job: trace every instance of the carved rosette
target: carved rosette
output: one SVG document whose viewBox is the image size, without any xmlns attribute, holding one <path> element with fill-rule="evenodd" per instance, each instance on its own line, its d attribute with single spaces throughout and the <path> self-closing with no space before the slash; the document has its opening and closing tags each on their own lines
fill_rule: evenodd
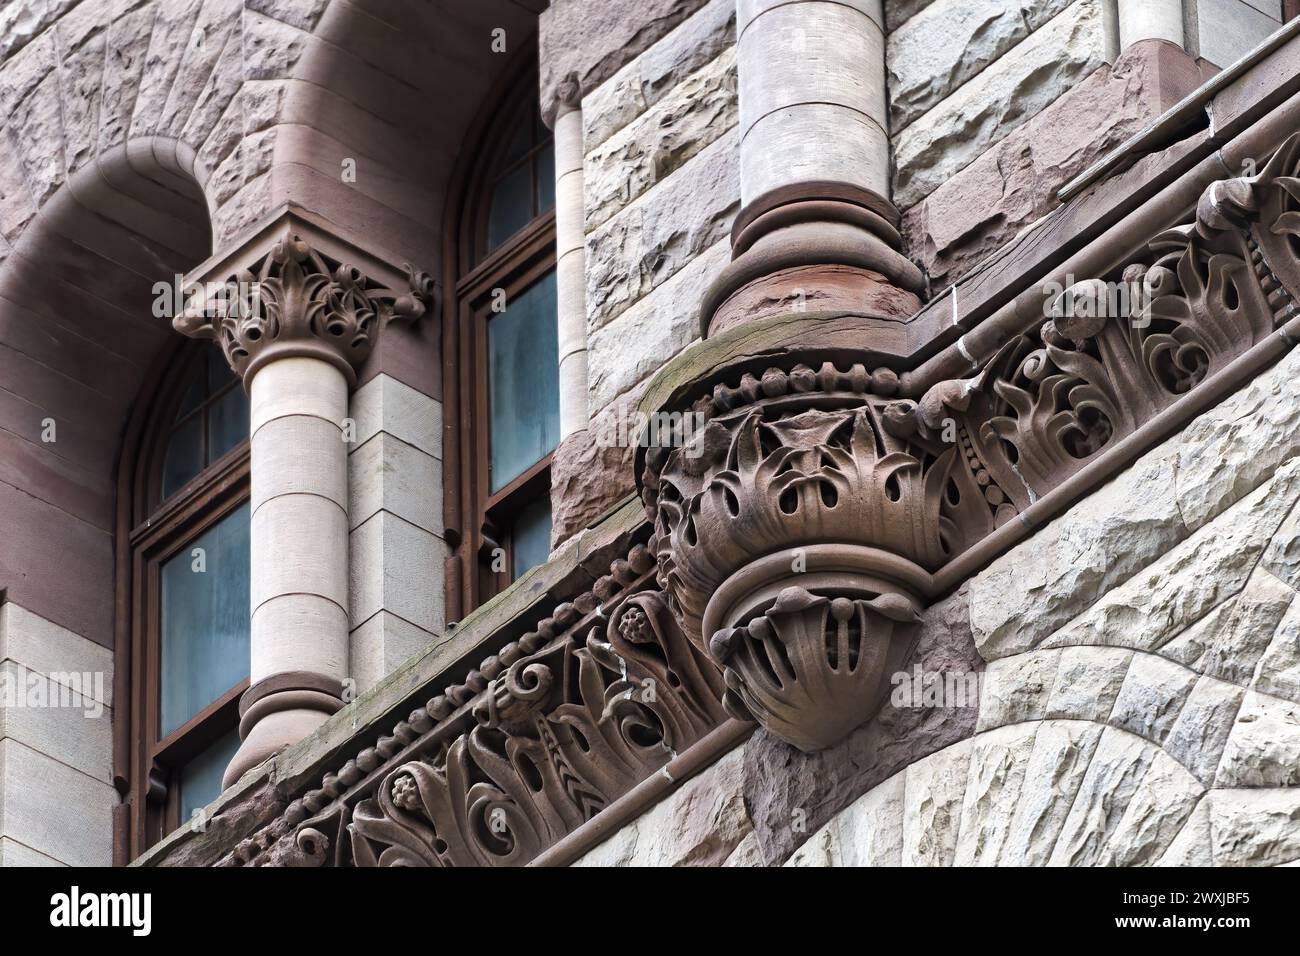
<svg viewBox="0 0 1300 956">
<path fill-rule="evenodd" d="M 371 352 L 381 325 L 389 321 L 415 321 L 435 309 L 435 288 L 432 278 L 405 266 L 409 277 L 407 290 L 392 290 L 373 281 L 353 265 L 328 258 L 296 234 L 288 234 L 253 268 L 239 270 L 222 283 L 204 288 L 189 298 L 185 312 L 174 320 L 174 328 L 188 336 L 216 341 L 234 372 L 247 383 L 260 367 L 278 357 L 293 355 L 319 358 L 339 368 L 352 384 L 357 370 Z"/>
</svg>

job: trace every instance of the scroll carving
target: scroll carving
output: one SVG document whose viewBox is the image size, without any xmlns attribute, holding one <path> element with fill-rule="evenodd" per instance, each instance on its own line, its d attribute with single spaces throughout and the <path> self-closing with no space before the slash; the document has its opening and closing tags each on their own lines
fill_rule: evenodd
<svg viewBox="0 0 1300 956">
<path fill-rule="evenodd" d="M 586 594 L 489 659 L 462 687 L 449 689 L 336 774 L 327 775 L 322 789 L 293 804 L 267 835 L 243 843 L 229 862 L 263 865 L 454 866 L 523 865 L 589 819 L 725 720 L 722 675 L 687 640 L 651 579 L 654 564 L 648 548 L 638 545 Z"/>
</svg>

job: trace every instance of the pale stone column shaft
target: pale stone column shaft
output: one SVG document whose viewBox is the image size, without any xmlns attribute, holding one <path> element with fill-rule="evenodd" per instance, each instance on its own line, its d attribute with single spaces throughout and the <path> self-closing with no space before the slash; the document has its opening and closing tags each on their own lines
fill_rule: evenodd
<svg viewBox="0 0 1300 956">
<path fill-rule="evenodd" d="M 1125 50 L 1138 41 L 1149 39 L 1163 39 L 1184 47 L 1183 0 L 1118 0 L 1119 35 L 1120 49 Z"/>
<path fill-rule="evenodd" d="M 226 786 L 287 742 L 303 738 L 323 722 L 335 708 L 328 692 L 303 685 L 341 684 L 348 671 L 348 595 L 347 448 L 341 426 L 347 414 L 348 382 L 338 365 L 306 356 L 285 356 L 261 366 L 248 385 L 251 399 L 250 446 L 251 491 L 250 566 L 251 641 L 250 682 L 253 688 L 278 679 L 286 685 L 288 698 L 272 693 L 258 701 L 265 714 L 246 714 L 244 742 L 225 774 Z"/>
<path fill-rule="evenodd" d="M 588 426 L 588 369 L 586 332 L 582 113 L 576 106 L 561 103 L 553 129 L 555 154 L 557 261 L 556 268 L 557 312 L 559 351 L 560 437 L 564 439 Z"/>
<path fill-rule="evenodd" d="M 885 42 L 881 1 L 873 0 L 737 0 L 737 67 L 739 83 L 741 206 L 778 187 L 814 181 L 846 182 L 888 197 L 890 155 L 885 84 Z"/>
</svg>

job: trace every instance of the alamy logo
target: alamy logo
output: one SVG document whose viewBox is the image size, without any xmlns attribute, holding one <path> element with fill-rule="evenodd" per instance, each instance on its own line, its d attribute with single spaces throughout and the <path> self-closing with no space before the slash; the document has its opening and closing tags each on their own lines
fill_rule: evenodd
<svg viewBox="0 0 1300 956">
<path fill-rule="evenodd" d="M 151 931 L 151 893 L 81 893 L 78 886 L 73 885 L 68 893 L 59 893 L 52 896 L 50 922 L 53 927 L 130 927 L 134 936 L 148 936 Z"/>
<path fill-rule="evenodd" d="M 80 709 L 87 718 L 99 718 L 104 712 L 105 681 L 103 672 L 53 672 L 47 675 L 18 666 L 0 672 L 0 708 L 47 708 Z"/>
</svg>

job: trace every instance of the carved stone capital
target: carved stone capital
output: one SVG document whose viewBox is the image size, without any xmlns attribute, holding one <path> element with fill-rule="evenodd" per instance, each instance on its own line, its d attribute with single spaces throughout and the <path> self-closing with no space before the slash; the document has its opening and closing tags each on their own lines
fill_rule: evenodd
<svg viewBox="0 0 1300 956">
<path fill-rule="evenodd" d="M 436 309 L 436 289 L 432 278 L 405 265 L 406 281 L 403 287 L 393 287 L 371 278 L 362 269 L 317 247 L 297 231 L 287 231 L 250 264 L 202 282 L 188 297 L 184 312 L 173 321 L 174 328 L 190 337 L 211 339 L 219 345 L 233 370 L 247 385 L 262 366 L 283 356 L 306 356 L 321 359 L 339 368 L 352 384 L 358 370 L 371 352 L 383 326 L 390 321 L 414 322 Z"/>
</svg>

